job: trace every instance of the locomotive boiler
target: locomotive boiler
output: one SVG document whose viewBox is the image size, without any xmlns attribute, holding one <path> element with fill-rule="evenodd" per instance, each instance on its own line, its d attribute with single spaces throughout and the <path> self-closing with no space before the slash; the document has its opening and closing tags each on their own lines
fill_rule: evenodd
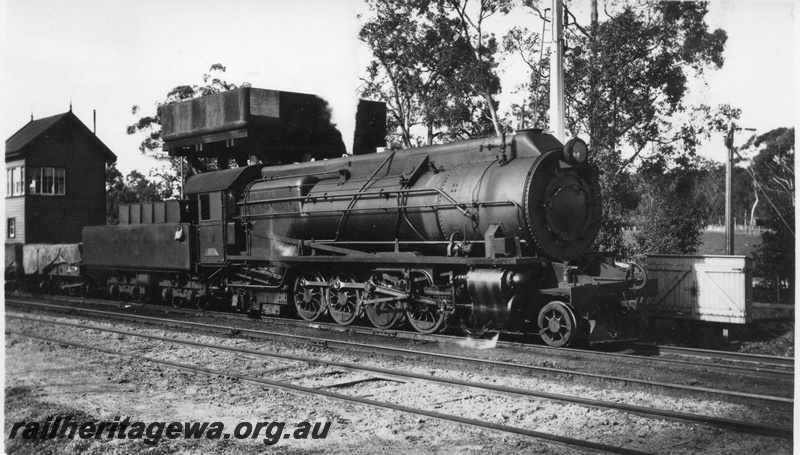
<svg viewBox="0 0 800 455">
<path fill-rule="evenodd" d="M 261 161 L 292 164 L 256 164 L 200 173 L 186 180 L 184 200 L 122 206 L 119 226 L 86 227 L 83 240 L 84 264 L 98 287 L 113 295 L 128 298 L 165 300 L 177 305 L 188 303 L 204 308 L 213 302 L 253 314 L 296 315 L 308 322 L 328 318 L 343 326 L 365 319 L 378 329 L 392 329 L 406 323 L 419 332 L 432 333 L 451 325 L 475 333 L 494 331 L 535 334 L 554 347 L 582 341 L 617 340 L 634 337 L 643 287 L 626 278 L 626 273 L 587 254 L 600 228 L 602 201 L 598 178 L 585 143 L 576 138 L 563 145 L 551 135 L 527 129 L 513 135 L 425 147 L 312 160 L 305 147 L 293 155 L 283 156 L 269 145 L 290 135 L 273 133 L 288 107 L 281 92 L 244 89 L 189 102 L 202 108 L 179 102 L 167 115 L 165 138 L 175 137 L 172 152 L 199 150 L 189 142 L 192 135 L 233 148 L 238 137 L 242 157 L 258 155 Z M 266 124 L 272 133 L 253 132 Z M 193 112 L 203 118 L 184 119 Z"/>
</svg>

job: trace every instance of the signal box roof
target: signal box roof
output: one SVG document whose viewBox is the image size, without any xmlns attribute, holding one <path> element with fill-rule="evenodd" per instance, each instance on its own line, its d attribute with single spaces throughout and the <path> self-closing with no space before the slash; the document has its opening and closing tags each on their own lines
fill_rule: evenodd
<svg viewBox="0 0 800 455">
<path fill-rule="evenodd" d="M 91 130 L 73 114 L 72 109 L 66 113 L 31 121 L 6 140 L 6 161 L 20 158 L 32 147 L 28 147 L 35 142 L 41 137 L 46 137 L 54 130 L 60 128 L 66 128 L 76 131 L 95 145 L 97 150 L 104 158 L 106 162 L 115 162 L 117 157 Z"/>
</svg>

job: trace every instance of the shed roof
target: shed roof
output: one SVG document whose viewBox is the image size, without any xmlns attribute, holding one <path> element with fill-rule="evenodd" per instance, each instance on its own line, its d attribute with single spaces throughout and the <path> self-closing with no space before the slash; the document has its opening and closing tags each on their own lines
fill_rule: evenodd
<svg viewBox="0 0 800 455">
<path fill-rule="evenodd" d="M 90 130 L 70 110 L 66 113 L 31 121 L 6 140 L 6 159 L 15 158 L 25 153 L 26 147 L 35 140 L 58 125 L 67 124 L 71 127 L 84 131 L 86 137 L 97 146 L 98 151 L 102 154 L 107 162 L 112 162 L 116 161 L 116 155 Z"/>
</svg>

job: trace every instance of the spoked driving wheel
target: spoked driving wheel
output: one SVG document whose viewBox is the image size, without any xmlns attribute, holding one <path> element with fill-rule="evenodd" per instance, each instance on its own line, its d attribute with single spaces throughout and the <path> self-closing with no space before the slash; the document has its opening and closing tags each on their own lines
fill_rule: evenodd
<svg viewBox="0 0 800 455">
<path fill-rule="evenodd" d="M 574 341 L 577 332 L 575 316 L 567 305 L 558 301 L 554 301 L 544 306 L 540 312 L 538 318 L 538 322 L 540 329 L 540 335 L 543 341 L 547 344 L 554 347 L 560 347 L 567 346 Z"/>
<path fill-rule="evenodd" d="M 428 334 L 435 333 L 443 327 L 446 314 L 436 305 L 419 301 L 410 300 L 406 311 L 406 315 L 411 326 L 417 331 L 421 333 Z M 413 281 L 412 287 L 414 294 L 419 295 L 421 290 L 426 286 L 433 286 L 433 281 L 426 273 L 418 272 L 413 272 L 411 276 Z"/>
<path fill-rule="evenodd" d="M 304 271 L 299 274 L 295 280 L 293 290 L 293 298 L 294 306 L 298 315 L 303 319 L 310 322 L 315 321 L 322 315 L 325 309 L 325 295 L 324 288 L 313 283 L 323 282 L 322 277 L 319 273 L 311 271 Z"/>
<path fill-rule="evenodd" d="M 331 281 L 332 285 L 326 290 L 329 312 L 333 320 L 337 323 L 344 326 L 352 324 L 358 317 L 361 311 L 360 301 L 362 292 L 358 289 L 348 288 L 347 285 L 356 283 L 352 277 L 345 275 L 335 276 Z"/>
<path fill-rule="evenodd" d="M 386 301 L 376 302 L 372 304 L 365 305 L 364 311 L 367 315 L 369 319 L 376 328 L 387 330 L 392 328 L 400 324 L 404 316 L 403 305 L 399 300 L 388 300 Z M 394 288 L 401 292 L 398 288 L 398 283 L 385 276 L 373 278 L 373 283 L 378 286 L 389 288 Z M 390 298 L 389 295 L 378 292 L 374 292 L 374 298 Z"/>
<path fill-rule="evenodd" d="M 409 322 L 414 329 L 420 333 L 429 334 L 439 331 L 444 325 L 445 317 L 445 313 L 440 311 L 439 307 L 434 305 L 412 302 L 406 313 Z"/>
</svg>

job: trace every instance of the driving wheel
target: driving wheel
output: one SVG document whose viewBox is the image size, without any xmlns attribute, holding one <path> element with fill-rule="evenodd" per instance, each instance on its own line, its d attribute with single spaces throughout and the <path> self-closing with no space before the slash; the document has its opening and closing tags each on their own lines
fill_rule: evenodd
<svg viewBox="0 0 800 455">
<path fill-rule="evenodd" d="M 394 301 L 386 301 L 365 305 L 364 310 L 372 324 L 377 328 L 387 330 L 392 328 L 400 324 L 404 315 L 403 306 L 402 302 L 396 300 Z M 373 283 L 379 286 L 393 288 L 398 288 L 397 283 L 385 276 L 373 280 Z M 383 298 L 388 296 L 376 292 L 374 297 Z"/>
<path fill-rule="evenodd" d="M 406 315 L 411 326 L 420 333 L 429 334 L 437 332 L 443 327 L 446 317 L 445 313 L 440 310 L 439 306 L 412 300 L 408 304 Z M 427 274 L 419 272 L 412 273 L 413 287 L 415 294 L 426 286 L 433 286 L 432 280 Z"/>
<path fill-rule="evenodd" d="M 341 284 L 351 284 L 356 282 L 352 277 L 345 275 L 335 276 L 331 281 L 332 286 L 326 290 L 329 312 L 333 320 L 337 323 L 344 326 L 352 324 L 358 317 L 361 311 L 360 302 L 362 291 L 355 289 L 342 287 Z"/>
<path fill-rule="evenodd" d="M 304 271 L 299 274 L 295 280 L 293 290 L 293 301 L 296 312 L 303 319 L 310 322 L 316 321 L 323 313 L 325 309 L 325 295 L 324 288 L 319 286 L 308 285 L 307 282 L 318 282 L 322 281 L 322 277 L 319 273 L 311 271 Z"/>
</svg>

